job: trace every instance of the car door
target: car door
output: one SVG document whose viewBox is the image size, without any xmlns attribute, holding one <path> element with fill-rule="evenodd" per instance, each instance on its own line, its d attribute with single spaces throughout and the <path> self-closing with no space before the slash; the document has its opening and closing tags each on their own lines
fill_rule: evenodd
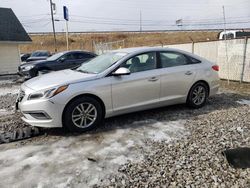
<svg viewBox="0 0 250 188">
<path fill-rule="evenodd" d="M 149 108 L 155 105 L 159 102 L 160 90 L 160 77 L 159 72 L 157 69 L 156 52 L 148 52 L 150 53 L 145 53 L 137 55 L 133 57 L 122 63 L 120 67 L 125 67 L 130 70 L 130 74 L 121 76 L 112 76 L 111 80 L 112 94 L 113 111 L 118 114 L 123 113 L 135 111 Z"/>
<path fill-rule="evenodd" d="M 160 96 L 160 101 L 164 103 L 161 104 L 170 104 L 174 103 L 185 102 L 186 97 L 188 92 L 192 85 L 196 75 L 198 68 L 197 64 L 201 62 L 200 61 L 178 52 L 168 51 L 164 52 L 158 52 L 159 54 L 159 58 L 161 66 L 161 69 L 159 70 L 161 74 L 161 80 L 160 89 L 161 87 Z"/>
</svg>

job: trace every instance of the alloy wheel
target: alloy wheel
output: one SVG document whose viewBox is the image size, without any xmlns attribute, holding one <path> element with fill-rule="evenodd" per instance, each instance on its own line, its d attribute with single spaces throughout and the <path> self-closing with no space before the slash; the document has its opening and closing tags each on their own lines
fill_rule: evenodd
<svg viewBox="0 0 250 188">
<path fill-rule="evenodd" d="M 193 91 L 192 96 L 192 100 L 195 105 L 201 105 L 204 101 L 206 98 L 206 90 L 202 85 L 201 87 L 200 85 L 196 87 Z"/>
<path fill-rule="evenodd" d="M 76 126 L 80 128 L 86 128 L 92 125 L 95 121 L 97 117 L 97 110 L 95 106 L 93 104 L 85 102 L 80 104 L 75 107 L 72 113 L 72 121 L 74 124 Z"/>
</svg>

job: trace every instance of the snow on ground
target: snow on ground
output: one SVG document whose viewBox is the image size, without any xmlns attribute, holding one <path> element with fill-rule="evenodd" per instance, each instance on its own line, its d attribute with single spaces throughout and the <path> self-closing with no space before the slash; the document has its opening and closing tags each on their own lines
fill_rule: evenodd
<svg viewBox="0 0 250 188">
<path fill-rule="evenodd" d="M 236 101 L 240 104 L 245 105 L 250 105 L 250 100 L 241 99 L 240 101 Z"/>
<path fill-rule="evenodd" d="M 77 136 L 61 137 L 60 140 L 43 143 L 24 146 L 17 148 L 4 150 L 0 148 L 0 187 L 88 187 L 97 184 L 105 184 L 108 178 L 104 178 L 113 174 L 117 174 L 118 166 L 130 161 L 136 162 L 143 159 L 142 145 L 144 151 L 150 149 L 145 145 L 145 140 L 162 141 L 166 143 L 174 139 L 178 139 L 187 133 L 184 128 L 185 120 L 163 122 L 159 122 L 149 119 L 149 120 L 133 122 L 132 124 L 113 130 L 107 130 L 102 132 L 89 134 L 84 134 Z"/>
<path fill-rule="evenodd" d="M 12 111 L 9 111 L 5 109 L 0 109 L 0 117 L 3 116 L 13 114 L 14 113 L 13 109 Z"/>
<path fill-rule="evenodd" d="M 13 84 L 13 80 L 7 80 L 9 79 L 6 80 L 5 78 L 4 80 L 0 80 L 0 85 L 7 84 Z"/>
<path fill-rule="evenodd" d="M 0 96 L 3 96 L 9 94 L 17 94 L 19 90 L 20 86 L 18 85 L 11 85 L 13 86 L 9 87 L 0 86 Z"/>
</svg>

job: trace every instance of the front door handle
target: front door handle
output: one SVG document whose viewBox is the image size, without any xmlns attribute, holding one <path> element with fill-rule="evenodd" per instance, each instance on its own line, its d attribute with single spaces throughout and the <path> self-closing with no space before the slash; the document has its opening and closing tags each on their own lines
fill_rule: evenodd
<svg viewBox="0 0 250 188">
<path fill-rule="evenodd" d="M 190 71 L 188 71 L 184 74 L 187 75 L 192 75 L 194 73 Z"/>
<path fill-rule="evenodd" d="M 152 77 L 147 80 L 153 82 L 158 80 L 158 78 L 156 77 Z"/>
</svg>

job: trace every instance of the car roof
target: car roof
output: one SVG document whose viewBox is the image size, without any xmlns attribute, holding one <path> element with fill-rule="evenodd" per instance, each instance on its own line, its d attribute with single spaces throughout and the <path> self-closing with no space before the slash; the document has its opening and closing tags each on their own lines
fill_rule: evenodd
<svg viewBox="0 0 250 188">
<path fill-rule="evenodd" d="M 64 54 L 68 53 L 77 52 L 86 53 L 93 54 L 95 53 L 87 51 L 81 50 L 70 50 L 66 51 L 62 51 L 57 53 L 63 53 Z"/>
<path fill-rule="evenodd" d="M 181 52 L 181 53 L 184 51 L 177 49 L 165 47 L 136 47 L 134 48 L 129 48 L 119 49 L 111 51 L 112 52 L 116 52 L 129 53 L 127 54 L 134 53 L 141 53 L 151 51 L 163 51 L 161 50 L 166 51 L 164 50 L 170 51 Z"/>
<path fill-rule="evenodd" d="M 112 51 L 109 52 L 113 53 L 111 52 L 122 53 L 127 53 L 127 55 L 131 55 L 129 56 L 136 55 L 141 53 L 145 53 L 155 51 L 162 51 L 175 52 L 187 55 L 197 59 L 201 61 L 205 60 L 205 59 L 197 55 L 190 52 L 189 52 L 174 48 L 162 47 L 138 47 L 134 48 L 129 48 L 119 49 Z"/>
</svg>

